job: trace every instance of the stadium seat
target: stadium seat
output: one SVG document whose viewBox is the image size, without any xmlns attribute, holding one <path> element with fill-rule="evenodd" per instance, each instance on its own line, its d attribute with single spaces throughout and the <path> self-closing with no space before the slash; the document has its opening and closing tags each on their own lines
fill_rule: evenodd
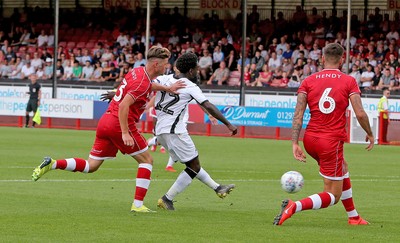
<svg viewBox="0 0 400 243">
<path fill-rule="evenodd" d="M 70 41 L 68 42 L 66 47 L 68 48 L 66 49 L 73 49 L 76 45 L 77 44 L 73 41 Z"/>
<path fill-rule="evenodd" d="M 95 42 L 94 42 L 88 41 L 90 42 L 87 42 L 85 46 L 87 49 L 91 49 L 95 46 Z"/>
<path fill-rule="evenodd" d="M 37 47 L 35 46 L 29 46 L 27 52 L 29 53 L 33 53 L 37 51 Z"/>
<path fill-rule="evenodd" d="M 238 71 L 231 71 L 229 77 L 228 82 L 227 82 L 229 86 L 236 86 L 238 85 L 240 81 L 240 77 L 241 73 Z"/>
<path fill-rule="evenodd" d="M 81 41 L 77 43 L 76 47 L 79 48 L 84 48 L 86 45 L 86 43 L 82 41 Z"/>
<path fill-rule="evenodd" d="M 20 46 L 18 50 L 18 52 L 23 53 L 25 53 L 27 49 L 26 46 Z"/>
<path fill-rule="evenodd" d="M 61 41 L 61 43 L 60 41 L 58 45 L 64 47 L 64 49 L 67 45 L 67 42 L 63 41 Z"/>
<path fill-rule="evenodd" d="M 43 28 L 48 34 L 51 28 L 52 30 L 54 28 L 52 24 L 47 23 L 43 25 Z"/>
<path fill-rule="evenodd" d="M 79 35 L 74 34 L 70 39 L 70 42 L 75 42 L 76 43 L 80 41 L 81 36 Z"/>
</svg>

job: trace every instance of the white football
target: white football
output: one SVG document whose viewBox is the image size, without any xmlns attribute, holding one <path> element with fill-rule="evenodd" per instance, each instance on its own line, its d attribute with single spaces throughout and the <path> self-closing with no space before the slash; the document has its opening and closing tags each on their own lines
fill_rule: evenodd
<svg viewBox="0 0 400 243">
<path fill-rule="evenodd" d="M 304 179 L 300 172 L 294 171 L 289 171 L 285 173 L 284 173 L 281 178 L 281 185 L 283 190 L 289 193 L 295 193 L 301 190 L 304 184 Z"/>
</svg>

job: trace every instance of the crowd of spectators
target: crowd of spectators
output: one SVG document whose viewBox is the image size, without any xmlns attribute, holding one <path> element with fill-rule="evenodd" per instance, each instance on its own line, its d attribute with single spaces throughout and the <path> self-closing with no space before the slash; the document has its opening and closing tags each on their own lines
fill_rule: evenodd
<svg viewBox="0 0 400 243">
<path fill-rule="evenodd" d="M 169 9 L 155 9 L 152 14 L 150 44 L 166 46 L 172 53 L 166 75 L 174 72 L 173 65 L 178 56 L 189 51 L 196 53 L 199 58 L 199 83 L 206 85 L 219 85 L 240 86 L 241 71 L 243 71 L 245 85 L 259 87 L 298 87 L 305 78 L 323 68 L 321 59 L 322 49 L 328 42 L 336 42 L 346 47 L 346 42 L 350 41 L 350 65 L 349 72 L 357 81 L 362 89 L 381 89 L 386 86 L 391 90 L 398 90 L 400 77 L 400 60 L 399 15 L 396 11 L 393 19 L 389 19 L 389 14 L 382 15 L 377 7 L 374 14 L 369 15 L 366 22 L 359 21 L 357 15 L 351 16 L 351 36 L 346 37 L 346 28 L 347 12 L 343 10 L 342 17 L 338 17 L 335 9 L 329 18 L 324 10 L 321 15 L 315 7 L 308 15 L 299 5 L 290 20 L 284 19 L 282 12 L 277 12 L 277 18 L 261 20 L 254 5 L 248 17 L 248 29 L 244 59 L 242 53 L 240 28 L 241 18 L 240 12 L 235 19 L 223 21 L 216 15 L 205 14 L 203 19 L 195 21 L 194 29 L 181 24 L 191 22 L 179 13 L 177 6 L 171 14 Z M 15 13 L 9 20 L 11 24 L 8 28 L 1 26 L 0 33 L 0 78 L 23 79 L 36 72 L 41 79 L 51 79 L 53 74 L 53 61 L 57 63 L 56 75 L 61 80 L 68 80 L 118 83 L 131 68 L 145 65 L 145 17 L 139 8 L 133 24 L 123 17 L 111 14 L 104 15 L 106 20 L 116 19 L 103 27 L 111 32 L 109 40 L 97 42 L 92 48 L 70 48 L 59 46 L 56 57 L 53 57 L 54 35 L 50 29 L 37 29 L 36 21 L 29 22 L 29 15 Z M 72 26 L 81 25 L 92 28 L 99 28 L 99 24 L 88 20 L 83 23 L 71 23 Z M 342 65 L 342 71 L 347 72 L 346 65 Z M 245 65 L 242 70 L 242 61 Z"/>
</svg>

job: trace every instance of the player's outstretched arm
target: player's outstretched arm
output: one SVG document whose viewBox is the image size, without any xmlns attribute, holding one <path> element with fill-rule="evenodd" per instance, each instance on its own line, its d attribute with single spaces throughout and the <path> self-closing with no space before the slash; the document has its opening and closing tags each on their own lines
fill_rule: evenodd
<svg viewBox="0 0 400 243">
<path fill-rule="evenodd" d="M 177 91 L 182 88 L 186 87 L 186 85 L 184 81 L 178 81 L 169 86 L 165 86 L 158 83 L 152 82 L 152 90 L 155 91 L 165 91 L 171 93 L 176 94 L 180 93 Z"/>
<path fill-rule="evenodd" d="M 303 118 L 304 114 L 307 104 L 307 95 L 303 93 L 299 93 L 297 97 L 297 102 L 295 110 L 295 112 L 292 124 L 292 147 L 294 158 L 302 162 L 306 162 L 306 156 L 299 144 L 299 136 L 302 128 L 303 122 Z"/>
<path fill-rule="evenodd" d="M 359 94 L 354 94 L 350 96 L 350 101 L 351 103 L 357 119 L 361 126 L 367 134 L 366 137 L 366 142 L 370 141 L 369 142 L 369 145 L 365 148 L 369 151 L 374 147 L 374 143 L 375 141 L 374 136 L 371 129 L 368 116 L 364 110 L 362 104 L 361 98 Z"/>
<path fill-rule="evenodd" d="M 199 104 L 200 108 L 207 114 L 211 123 L 211 124 L 216 125 L 218 125 L 218 120 L 207 111 L 203 106 Z"/>
<path fill-rule="evenodd" d="M 237 127 L 231 124 L 216 107 L 212 103 L 207 100 L 200 104 L 203 108 L 207 110 L 208 113 L 220 121 L 227 126 L 230 131 L 231 131 L 231 135 L 233 135 L 237 134 Z"/>
</svg>

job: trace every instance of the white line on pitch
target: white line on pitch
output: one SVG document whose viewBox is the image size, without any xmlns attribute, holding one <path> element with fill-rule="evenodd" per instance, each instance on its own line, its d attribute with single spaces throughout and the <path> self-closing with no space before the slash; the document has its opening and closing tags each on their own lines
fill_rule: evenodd
<svg viewBox="0 0 400 243">
<path fill-rule="evenodd" d="M 133 182 L 136 180 L 134 179 L 75 179 L 77 180 L 71 179 L 43 179 L 40 181 L 47 182 Z M 224 180 L 219 180 L 217 181 L 238 182 L 277 182 L 280 180 L 274 179 L 222 179 Z M 400 180 L 400 179 L 352 179 L 353 182 L 399 182 Z M 10 180 L 4 179 L 6 180 L 0 180 L 0 183 L 24 182 L 32 182 L 32 180 L 14 179 L 8 179 Z M 153 182 L 162 182 L 175 181 L 175 179 L 152 179 Z M 321 180 L 319 179 L 315 179 L 311 180 L 307 180 L 307 182 L 321 182 Z"/>
</svg>

